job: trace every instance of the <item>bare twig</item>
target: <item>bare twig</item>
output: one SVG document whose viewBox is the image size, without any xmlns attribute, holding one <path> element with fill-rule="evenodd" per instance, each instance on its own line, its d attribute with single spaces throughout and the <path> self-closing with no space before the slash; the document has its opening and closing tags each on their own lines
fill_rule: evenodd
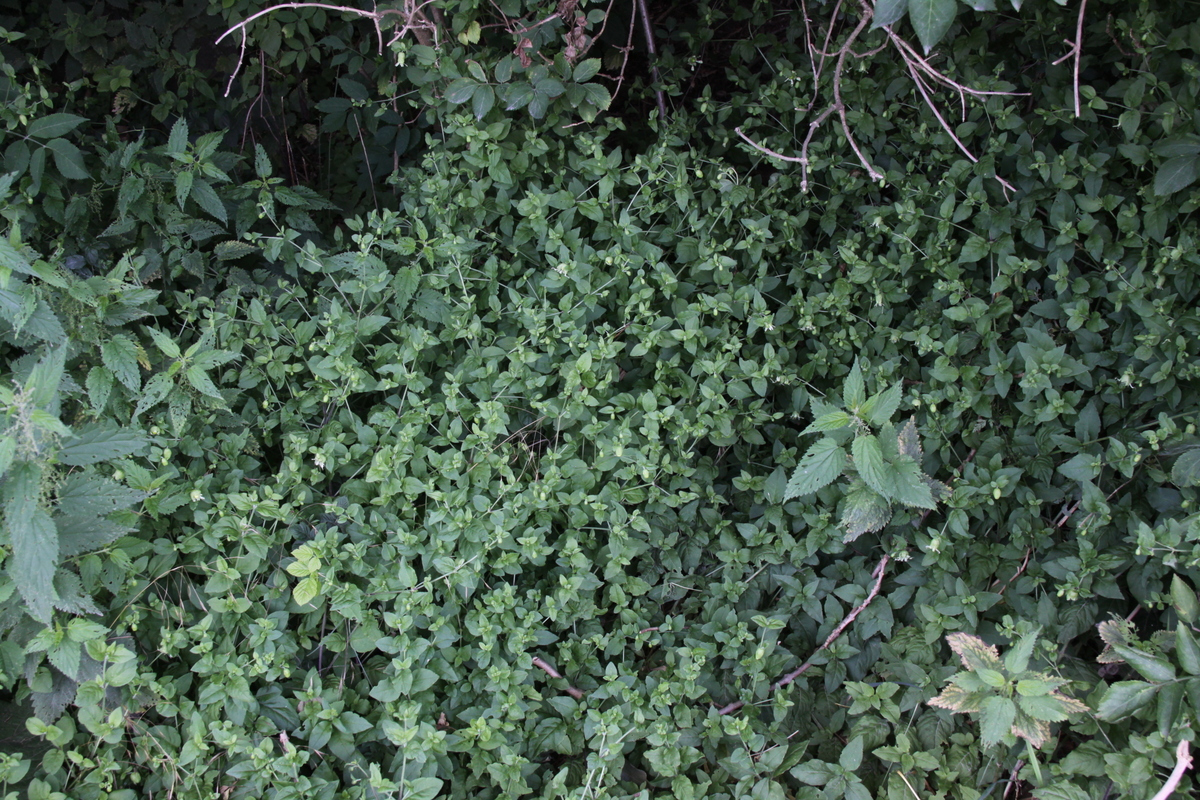
<svg viewBox="0 0 1200 800">
<path fill-rule="evenodd" d="M 1177 762 L 1163 787 L 1153 796 L 1152 800 L 1166 800 L 1174 791 L 1182 779 L 1183 775 L 1190 767 L 1192 763 L 1192 759 L 1189 753 L 1189 746 L 1187 740 L 1181 740 L 1177 746 L 1176 751 Z"/>
<path fill-rule="evenodd" d="M 1075 53 L 1073 82 L 1074 94 L 1075 117 L 1079 118 L 1081 114 L 1079 83 L 1082 45 L 1083 23 L 1087 4 L 1087 0 L 1080 0 L 1080 4 L 1077 22 L 1076 38 L 1074 46 Z"/>
<path fill-rule="evenodd" d="M 562 679 L 562 675 L 545 661 L 539 657 L 534 657 L 532 660 L 533 665 L 538 667 L 544 671 L 551 679 Z M 565 691 L 572 697 L 577 700 L 582 700 L 584 696 L 583 692 L 569 684 Z"/>
<path fill-rule="evenodd" d="M 656 85 L 655 95 L 661 121 L 665 121 L 667 117 L 667 111 L 664 94 L 660 86 L 660 76 L 657 64 L 657 56 L 652 27 L 645 0 L 634 0 L 642 22 L 643 30 L 651 65 L 652 77 Z"/>
<path fill-rule="evenodd" d="M 979 90 L 957 83 L 928 63 L 906 40 L 894 33 L 888 28 L 884 28 L 892 42 L 901 50 L 906 59 L 913 62 L 930 77 L 958 91 L 975 97 L 996 96 L 1029 96 L 1029 93 L 986 90 Z"/>
<path fill-rule="evenodd" d="M 830 634 L 826 639 L 799 668 L 781 678 L 770 686 L 772 691 L 776 691 L 792 683 L 805 672 L 813 666 L 813 659 L 822 652 L 829 648 L 862 611 L 866 609 L 879 593 L 890 556 L 884 555 L 872 573 L 875 583 L 864 601 L 852 610 Z M 746 704 L 742 701 L 737 701 L 722 707 L 719 711 L 720 715 L 730 714 L 740 709 Z"/>
<path fill-rule="evenodd" d="M 735 131 L 744 141 L 757 150 L 778 159 L 789 162 L 796 163 L 804 163 L 804 159 L 801 157 L 786 156 L 775 151 L 769 149 L 759 144 L 746 135 L 740 127 L 736 127 Z"/>
</svg>

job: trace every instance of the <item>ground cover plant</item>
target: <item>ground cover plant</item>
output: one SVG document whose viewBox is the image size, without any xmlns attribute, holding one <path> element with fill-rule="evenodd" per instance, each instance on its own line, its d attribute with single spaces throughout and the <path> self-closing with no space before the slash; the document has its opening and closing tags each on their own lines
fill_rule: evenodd
<svg viewBox="0 0 1200 800">
<path fill-rule="evenodd" d="M 355 7 L 247 1 L 0 5 L 0 349 L 0 686 L 12 724 L 0 730 L 3 791 L 32 798 L 817 798 L 1152 797 L 1194 791 L 1186 772 L 1200 710 L 1200 517 L 1198 197 L 1200 23 L 1182 3 L 730 2 L 440 1 Z"/>
</svg>

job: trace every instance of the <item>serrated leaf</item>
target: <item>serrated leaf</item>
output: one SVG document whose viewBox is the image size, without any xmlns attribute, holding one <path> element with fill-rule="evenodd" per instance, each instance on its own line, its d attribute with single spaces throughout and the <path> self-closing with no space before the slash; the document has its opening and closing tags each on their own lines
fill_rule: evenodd
<svg viewBox="0 0 1200 800">
<path fill-rule="evenodd" d="M 175 194 L 176 202 L 181 210 L 185 207 L 186 202 L 191 193 L 192 188 L 195 181 L 195 174 L 191 171 L 185 171 L 175 175 Z"/>
<path fill-rule="evenodd" d="M 132 417 L 135 421 L 143 413 L 164 399 L 174 385 L 170 376 L 165 371 L 154 375 L 148 380 L 140 396 Z"/>
<path fill-rule="evenodd" d="M 18 519 L 6 513 L 12 552 L 7 571 L 25 602 L 27 612 L 38 621 L 46 624 L 50 622 L 57 597 L 52 580 L 59 564 L 59 542 L 56 527 L 44 509 L 35 506 L 29 514 Z"/>
<path fill-rule="evenodd" d="M 182 117 L 176 121 L 171 130 L 165 152 L 169 155 L 178 159 L 184 155 L 186 151 L 189 137 L 188 124 Z"/>
<path fill-rule="evenodd" d="M 258 252 L 260 248 L 257 246 L 249 243 L 236 240 L 229 240 L 218 243 L 214 248 L 214 253 L 218 260 L 223 261 L 228 261 L 233 260 Z"/>
<path fill-rule="evenodd" d="M 840 476 L 845 465 L 846 457 L 845 450 L 832 439 L 822 438 L 812 445 L 797 467 L 787 485 L 784 497 L 784 501 L 814 493 Z"/>
<path fill-rule="evenodd" d="M 306 605 L 314 599 L 320 592 L 320 583 L 316 576 L 309 575 L 297 583 L 293 590 L 293 598 L 297 604 L 302 606 Z"/>
<path fill-rule="evenodd" d="M 948 634 L 946 640 L 950 647 L 960 658 L 965 669 L 972 671 L 986 669 L 1003 670 L 998 651 L 995 647 L 987 644 L 977 636 L 960 632 Z"/>
<path fill-rule="evenodd" d="M 851 412 L 856 413 L 865 402 L 865 383 L 859 362 L 857 358 L 843 384 L 842 397 L 844 406 Z"/>
<path fill-rule="evenodd" d="M 998 743 L 1012 728 L 1017 715 L 1017 708 L 1015 703 L 1007 697 L 993 696 L 983 700 L 980 711 L 980 736 L 984 745 L 988 746 Z"/>
<path fill-rule="evenodd" d="M 841 429 L 851 424 L 853 417 L 845 411 L 837 410 L 821 414 L 800 434 L 803 435 L 812 432 L 826 432 Z"/>
<path fill-rule="evenodd" d="M 1035 749 L 1043 746 L 1050 736 L 1050 730 L 1047 723 L 1027 715 L 1019 715 L 1012 725 L 1011 732 L 1016 736 L 1028 740 Z"/>
<path fill-rule="evenodd" d="M 1154 184 L 1154 193 L 1159 196 L 1165 196 L 1181 190 L 1195 182 L 1200 168 L 1200 158 L 1193 155 L 1185 155 L 1168 159 L 1159 168 L 1155 175 Z"/>
<path fill-rule="evenodd" d="M 1113 684 L 1107 691 L 1101 700 L 1096 713 L 1099 718 L 1108 721 L 1114 721 L 1128 715 L 1149 704 L 1159 689 L 1159 685 L 1138 681 L 1124 681 Z"/>
<path fill-rule="evenodd" d="M 75 144 L 64 139 L 53 139 L 45 144 L 52 152 L 56 168 L 66 178 L 76 180 L 86 180 L 91 177 L 84 163 L 83 154 Z"/>
<path fill-rule="evenodd" d="M 169 358 L 176 359 L 180 358 L 181 352 L 179 346 L 170 336 L 153 326 L 143 326 L 143 330 L 147 333 L 161 352 Z"/>
<path fill-rule="evenodd" d="M 1022 712 L 1036 719 L 1048 722 L 1059 722 L 1067 719 L 1069 715 L 1067 708 L 1058 698 L 1050 695 L 1023 696 L 1017 696 L 1017 703 Z"/>
<path fill-rule="evenodd" d="M 885 499 L 892 497 L 890 476 L 887 466 L 884 462 L 880 445 L 876 437 L 870 434 L 856 437 L 852 444 L 853 465 L 868 486 Z"/>
<path fill-rule="evenodd" d="M 906 458 L 901 458 L 888 465 L 889 492 L 892 499 L 906 506 L 932 510 L 937 507 L 937 503 L 924 476 L 916 462 Z"/>
<path fill-rule="evenodd" d="M 120 510 L 134 505 L 147 497 L 148 493 L 124 486 L 112 480 L 89 471 L 75 472 L 63 479 L 57 494 L 58 504 L 64 515 L 101 518 Z"/>
<path fill-rule="evenodd" d="M 871 29 L 886 27 L 892 25 L 901 19 L 908 10 L 908 0 L 875 0 L 873 17 Z"/>
<path fill-rule="evenodd" d="M 225 403 L 224 399 L 220 392 L 203 369 L 198 366 L 193 366 L 188 368 L 185 374 L 189 384 L 198 392 L 203 395 L 219 401 L 222 407 Z"/>
<path fill-rule="evenodd" d="M 993 688 L 1000 688 L 1006 686 L 1008 681 L 1004 674 L 998 670 L 986 668 L 981 668 L 976 673 L 982 682 Z"/>
<path fill-rule="evenodd" d="M 902 397 L 902 384 L 898 382 L 890 387 L 872 396 L 864 403 L 860 413 L 870 425 L 877 427 L 881 426 L 888 422 L 897 410 Z"/>
<path fill-rule="evenodd" d="M 69 678 L 77 679 L 80 666 L 82 648 L 78 643 L 68 640 L 58 645 L 48 649 L 47 654 L 52 665 Z"/>
<path fill-rule="evenodd" d="M 91 405 L 91 410 L 97 411 L 103 411 L 109 397 L 113 392 L 113 371 L 107 367 L 96 366 L 88 370 L 88 378 L 83 382 L 88 389 L 88 401 Z"/>
<path fill-rule="evenodd" d="M 1004 657 L 1005 667 L 1010 674 L 1017 674 L 1025 672 L 1028 668 L 1029 662 L 1035 648 L 1037 636 L 1040 631 L 1040 627 L 1035 630 L 1024 635 L 1007 651 Z M 1017 689 L 1020 691 L 1020 681 Z"/>
<path fill-rule="evenodd" d="M 146 446 L 148 442 L 144 435 L 135 430 L 124 428 L 115 428 L 94 424 L 79 430 L 74 437 L 63 442 L 58 453 L 59 460 L 63 463 L 75 466 L 83 466 L 136 453 Z"/>
<path fill-rule="evenodd" d="M 939 695 L 928 701 L 928 705 L 949 710 L 956 713 L 968 713 L 978 711 L 983 700 L 988 695 L 981 693 L 968 691 L 954 682 L 945 687 Z"/>
<path fill-rule="evenodd" d="M 920 465 L 923 455 L 920 440 L 914 417 L 910 417 L 901 428 L 897 437 L 898 445 L 900 454 L 915 461 Z"/>
<path fill-rule="evenodd" d="M 223 203 L 209 182 L 198 178 L 194 181 L 191 191 L 191 199 L 197 203 L 204 211 L 223 223 L 227 223 L 228 219 L 227 213 Z"/>
<path fill-rule="evenodd" d="M 845 532 L 843 542 L 850 542 L 865 533 L 881 530 L 890 520 L 892 513 L 890 505 L 886 500 L 860 480 L 855 480 L 850 489 L 846 492 L 841 526 Z"/>
<path fill-rule="evenodd" d="M 137 392 L 141 387 L 140 375 L 137 356 L 137 346 L 131 339 L 123 334 L 117 334 L 101 346 L 101 356 L 105 367 L 110 370 L 117 380 L 132 391 Z"/>
<path fill-rule="evenodd" d="M 948 31 L 955 17 L 957 10 L 957 0 L 909 0 L 908 7 L 909 18 L 917 34 L 927 56 Z"/>
<path fill-rule="evenodd" d="M 54 113 L 32 120 L 29 124 L 27 131 L 29 136 L 40 138 L 50 138 L 62 136 L 73 130 L 81 124 L 87 121 L 87 118 L 67 113 Z"/>
</svg>

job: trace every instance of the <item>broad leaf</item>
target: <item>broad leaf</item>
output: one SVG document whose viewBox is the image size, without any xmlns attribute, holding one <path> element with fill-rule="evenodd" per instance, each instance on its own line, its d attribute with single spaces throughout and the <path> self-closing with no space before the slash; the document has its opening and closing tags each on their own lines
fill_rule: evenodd
<svg viewBox="0 0 1200 800">
<path fill-rule="evenodd" d="M 856 360 L 843 384 L 842 396 L 844 405 L 849 411 L 857 413 L 858 409 L 865 403 L 865 383 L 859 361 Z"/>
<path fill-rule="evenodd" d="M 980 712 L 980 733 L 982 742 L 987 746 L 997 743 L 1011 730 L 1017 714 L 1017 707 L 1013 700 L 1006 697 L 992 696 L 983 701 Z"/>
<path fill-rule="evenodd" d="M 1171 471 L 1171 478 L 1173 483 L 1180 488 L 1200 485 L 1200 447 L 1195 446 L 1185 451 L 1177 457 Z"/>
<path fill-rule="evenodd" d="M 82 517 L 90 516 L 104 517 L 118 510 L 132 506 L 147 497 L 147 493 L 126 487 L 108 478 L 100 476 L 92 471 L 79 471 L 67 476 L 59 488 L 58 496 L 59 506 L 68 515 Z"/>
<path fill-rule="evenodd" d="M 871 29 L 890 26 L 900 20 L 908 10 L 908 0 L 875 0 L 874 12 Z"/>
<path fill-rule="evenodd" d="M 853 463 L 855 468 L 868 486 L 883 497 L 888 498 L 892 497 L 891 486 L 891 478 L 888 467 L 884 462 L 880 445 L 875 435 L 856 436 L 852 444 Z"/>
<path fill-rule="evenodd" d="M 860 480 L 855 480 L 846 494 L 841 526 L 846 531 L 842 541 L 849 542 L 866 533 L 880 530 L 890 521 L 892 513 L 891 507 L 886 500 Z"/>
<path fill-rule="evenodd" d="M 861 410 L 861 415 L 866 418 L 867 422 L 877 428 L 888 422 L 898 409 L 902 396 L 902 384 L 898 382 L 888 388 L 870 397 L 864 404 Z"/>
<path fill-rule="evenodd" d="M 1161 196 L 1168 195 L 1181 190 L 1189 186 L 1196 180 L 1200 166 L 1200 157 L 1192 155 L 1172 157 L 1164 162 L 1155 175 L 1154 184 L 1154 194 Z"/>
<path fill-rule="evenodd" d="M 59 460 L 63 463 L 75 466 L 83 466 L 136 453 L 148 444 L 147 439 L 139 432 L 131 429 L 107 427 L 93 424 L 83 428 L 73 438 L 63 442 L 58 454 Z"/>
<path fill-rule="evenodd" d="M 1138 681 L 1123 681 L 1114 684 L 1107 690 L 1099 705 L 1097 712 L 1098 717 L 1107 721 L 1114 721 L 1128 715 L 1150 703 L 1159 689 L 1159 685 Z"/>
<path fill-rule="evenodd" d="M 81 124 L 87 121 L 87 118 L 67 113 L 56 113 L 40 117 L 30 122 L 27 130 L 30 136 L 44 139 L 62 136 L 73 130 Z"/>
<path fill-rule="evenodd" d="M 29 515 L 20 519 L 14 519 L 5 514 L 13 550 L 8 569 L 9 577 L 13 580 L 26 604 L 27 612 L 40 622 L 49 623 L 57 596 L 52 582 L 60 560 L 58 536 L 54 523 L 44 509 L 36 506 Z"/>
<path fill-rule="evenodd" d="M 937 44 L 938 44 L 948 31 L 955 17 L 957 9 L 957 0 L 909 0 L 908 7 L 909 17 L 927 56 Z"/>
<path fill-rule="evenodd" d="M 1129 645 L 1117 643 L 1112 645 L 1113 650 L 1140 673 L 1146 679 L 1154 681 L 1170 681 L 1176 677 L 1175 669 L 1165 658 L 1147 653 Z"/>
<path fill-rule="evenodd" d="M 844 449 L 832 439 L 824 437 L 812 445 L 796 469 L 787 485 L 784 497 L 784 501 L 814 493 L 835 480 L 842 472 L 845 465 L 846 455 Z"/>
<path fill-rule="evenodd" d="M 135 392 L 141 388 L 141 384 L 138 361 L 137 346 L 132 340 L 123 334 L 116 334 L 107 342 L 101 344 L 101 356 L 105 367 L 109 369 L 120 383 Z"/>
<path fill-rule="evenodd" d="M 822 414 L 816 418 L 802 433 L 802 435 L 812 432 L 826 432 L 841 429 L 851 424 L 853 418 L 845 411 L 837 410 Z"/>
</svg>

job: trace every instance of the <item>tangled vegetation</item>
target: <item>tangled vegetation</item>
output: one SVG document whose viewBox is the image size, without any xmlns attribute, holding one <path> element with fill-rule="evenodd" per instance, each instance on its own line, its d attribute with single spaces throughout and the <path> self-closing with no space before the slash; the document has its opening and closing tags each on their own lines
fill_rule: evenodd
<svg viewBox="0 0 1200 800">
<path fill-rule="evenodd" d="M 1192 791 L 1189 748 L 1200 720 L 1200 513 L 1200 220 L 1200 22 L 1187 3 L 912 0 L 401 0 L 368 7 L 241 0 L 0 3 L 0 503 L 0 685 L 8 718 L 0 769 L 7 798 L 634 798 L 1156 798 Z"/>
</svg>

